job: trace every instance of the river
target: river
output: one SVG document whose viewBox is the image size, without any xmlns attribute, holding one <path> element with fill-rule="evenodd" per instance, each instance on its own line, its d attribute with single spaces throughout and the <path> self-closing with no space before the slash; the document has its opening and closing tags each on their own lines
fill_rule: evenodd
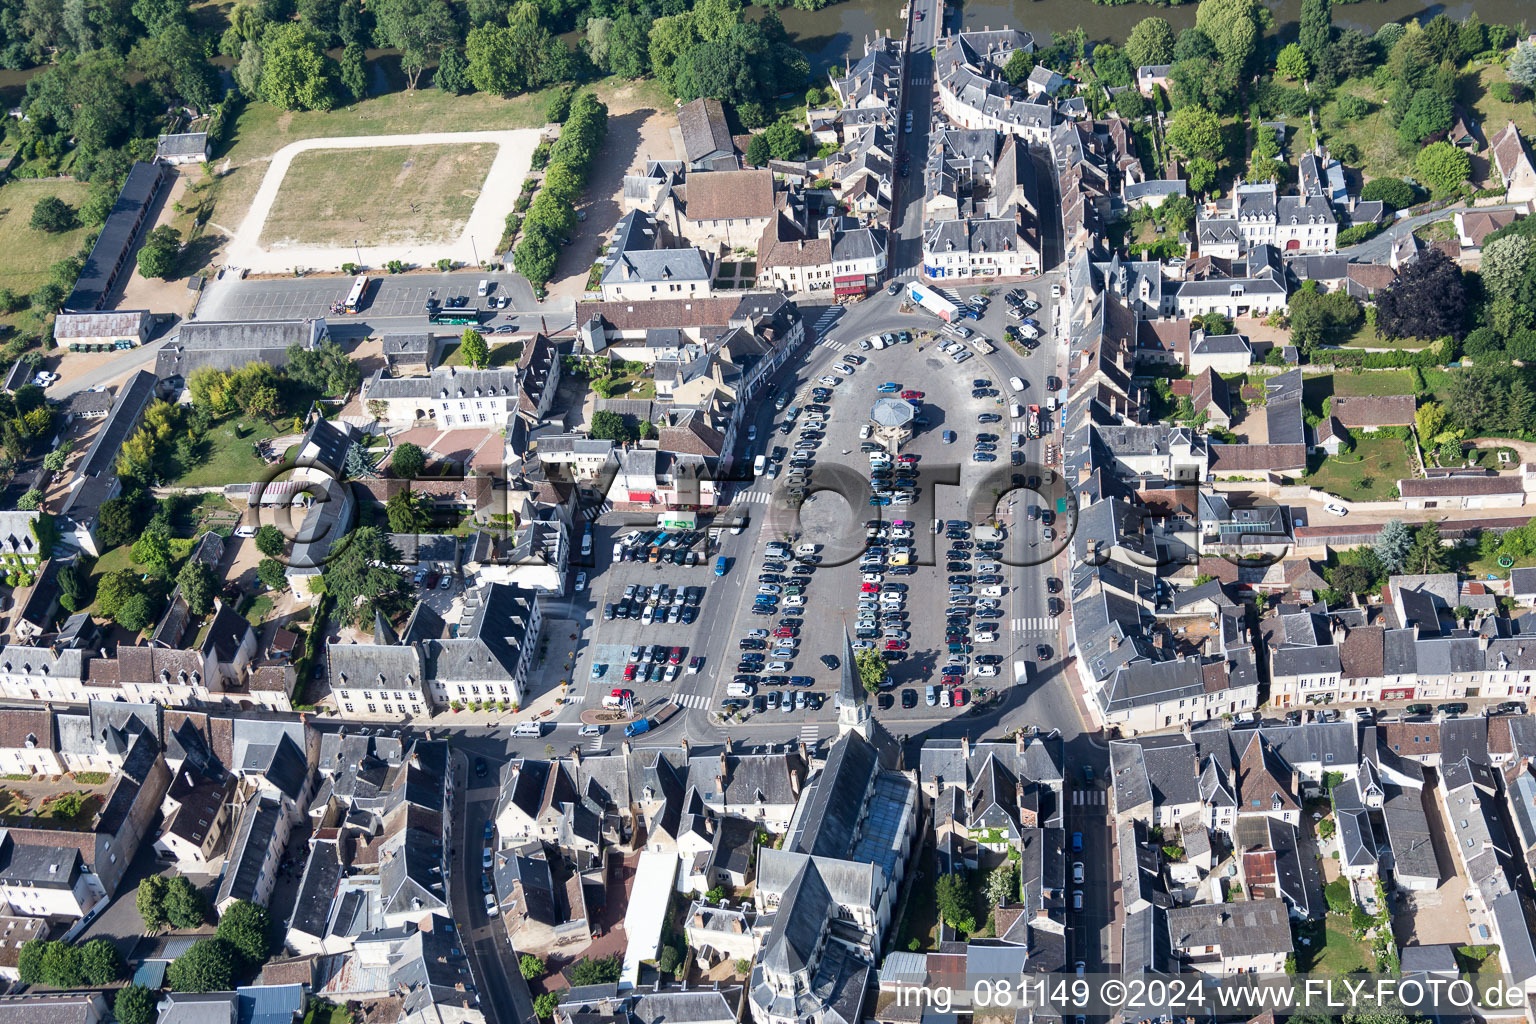
<svg viewBox="0 0 1536 1024">
<path fill-rule="evenodd" d="M 1192 2 L 1175 7 L 1138 3 L 1110 7 L 1085 0 L 968 0 L 963 7 L 963 25 L 969 29 L 1015 27 L 1032 32 L 1040 44 L 1048 44 L 1053 32 L 1069 32 L 1081 25 L 1091 40 L 1120 42 L 1140 18 L 1155 14 L 1166 18 L 1176 31 L 1194 25 L 1196 5 Z M 901 32 L 900 0 L 843 0 L 814 13 L 787 7 L 779 9 L 781 20 L 819 71 L 862 55 L 864 39 L 880 31 Z M 1367 0 L 1351 4 L 1334 3 L 1333 18 L 1335 26 L 1373 32 L 1383 24 L 1417 17 L 1426 20 L 1442 11 L 1458 21 L 1476 9 L 1483 22 L 1518 26 L 1536 10 L 1528 0 L 1456 0 L 1427 4 L 1422 0 Z M 1274 13 L 1275 28 L 1283 38 L 1294 38 L 1302 0 L 1263 0 Z"/>
</svg>

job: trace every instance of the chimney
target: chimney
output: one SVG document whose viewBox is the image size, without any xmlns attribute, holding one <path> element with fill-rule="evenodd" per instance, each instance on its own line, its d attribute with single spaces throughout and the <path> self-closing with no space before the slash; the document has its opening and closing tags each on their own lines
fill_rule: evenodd
<svg viewBox="0 0 1536 1024">
<path fill-rule="evenodd" d="M 621 748 L 622 753 L 626 756 L 630 755 L 632 752 L 632 745 L 629 738 L 625 738 L 622 743 Z"/>
<path fill-rule="evenodd" d="M 733 752 L 733 742 L 731 737 L 727 736 L 724 742 L 723 747 L 725 753 L 729 754 Z"/>
<path fill-rule="evenodd" d="M 969 739 L 968 732 L 962 734 L 960 742 L 962 755 L 968 761 L 971 756 L 971 747 Z"/>
<path fill-rule="evenodd" d="M 579 745 L 572 745 L 570 752 L 570 758 L 575 765 L 579 766 L 581 762 L 582 753 Z"/>
<path fill-rule="evenodd" d="M 696 911 L 693 918 L 693 924 L 697 927 L 703 927 L 705 923 L 705 919 L 702 911 Z"/>
<path fill-rule="evenodd" d="M 803 738 L 798 741 L 798 752 L 802 762 L 808 765 L 810 761 L 810 757 L 808 747 Z"/>
<path fill-rule="evenodd" d="M 727 773 L 727 754 L 723 751 L 719 756 L 719 769 L 717 778 L 723 780 Z"/>
<path fill-rule="evenodd" d="M 690 744 L 686 737 L 681 740 L 681 744 L 683 751 L 683 757 L 686 762 L 690 752 Z"/>
<path fill-rule="evenodd" d="M 1186 740 L 1190 739 L 1192 731 L 1191 724 L 1187 719 L 1181 724 L 1181 732 Z"/>
</svg>

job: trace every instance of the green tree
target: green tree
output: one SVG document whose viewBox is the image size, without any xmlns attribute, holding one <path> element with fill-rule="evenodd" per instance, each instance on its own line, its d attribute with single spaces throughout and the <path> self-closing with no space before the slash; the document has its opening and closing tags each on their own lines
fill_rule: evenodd
<svg viewBox="0 0 1536 1024">
<path fill-rule="evenodd" d="M 138 253 L 137 262 L 141 275 L 150 278 L 169 279 L 174 273 L 181 250 L 179 231 L 169 225 L 160 225 L 152 230 Z"/>
<path fill-rule="evenodd" d="M 600 984 L 610 984 L 618 981 L 622 968 L 622 961 L 618 953 L 598 959 L 584 958 L 571 966 L 569 976 L 572 983 L 577 986 Z"/>
<path fill-rule="evenodd" d="M 257 529 L 253 541 L 258 551 L 265 556 L 276 558 L 282 555 L 286 546 L 286 540 L 283 534 L 276 526 L 269 524 L 264 524 Z"/>
<path fill-rule="evenodd" d="M 1298 43 L 1312 68 L 1321 75 L 1330 72 L 1332 35 L 1331 0 L 1303 0 L 1299 17 Z"/>
<path fill-rule="evenodd" d="M 461 337 L 460 348 L 460 354 L 468 365 L 477 368 L 485 368 L 489 362 L 489 351 L 484 336 L 478 331 L 466 329 Z"/>
<path fill-rule="evenodd" d="M 1175 43 L 1174 33 L 1166 20 L 1157 16 L 1147 16 L 1134 26 L 1125 43 L 1126 54 L 1133 66 L 1164 65 L 1172 63 Z"/>
<path fill-rule="evenodd" d="M 1169 196 L 1157 209 L 1156 215 L 1168 231 L 1176 234 L 1187 230 L 1193 225 L 1195 217 L 1195 208 L 1193 200 L 1183 195 Z"/>
<path fill-rule="evenodd" d="M 403 488 L 390 495 L 385 504 L 386 516 L 391 532 L 399 534 L 414 534 L 425 528 L 431 521 L 424 510 L 421 495 L 408 489 Z"/>
<path fill-rule="evenodd" d="M 462 95 L 471 91 L 474 86 L 469 76 L 467 58 L 456 46 L 445 46 L 440 55 L 438 65 L 433 75 L 434 84 L 439 90 L 455 95 Z"/>
<path fill-rule="evenodd" d="M 535 1012 L 538 1017 L 545 1020 L 552 1019 L 565 990 L 561 990 L 543 993 L 535 997 L 533 1003 Z"/>
<path fill-rule="evenodd" d="M 987 875 L 985 894 L 988 906 L 995 907 L 1015 901 L 1018 890 L 1016 865 L 1011 861 L 1005 861 Z"/>
<path fill-rule="evenodd" d="M 1016 48 L 1003 69 L 1003 77 L 1013 86 L 1022 88 L 1034 69 L 1038 59 L 1035 53 Z"/>
<path fill-rule="evenodd" d="M 248 969 L 253 969 L 265 962 L 271 947 L 271 923 L 266 909 L 247 900 L 234 901 L 220 916 L 216 930 L 216 936 L 230 945 L 243 960 Z"/>
<path fill-rule="evenodd" d="M 1413 543 L 1405 559 L 1404 570 L 1411 574 L 1433 574 L 1445 571 L 1447 562 L 1438 524 L 1432 521 L 1418 525 L 1414 533 Z"/>
<path fill-rule="evenodd" d="M 113 1014 L 119 1024 L 149 1024 L 156 1019 L 156 996 L 149 988 L 136 984 L 132 984 L 119 989 L 113 1002 Z"/>
<path fill-rule="evenodd" d="M 391 475 L 399 479 L 414 479 L 421 476 L 426 466 L 426 457 L 422 447 L 410 442 L 404 442 L 394 447 L 390 462 Z"/>
<path fill-rule="evenodd" d="M 197 559 L 189 559 L 177 574 L 176 581 L 181 590 L 182 594 L 193 614 L 200 616 L 205 615 L 210 611 L 217 587 L 217 582 L 207 564 Z"/>
<path fill-rule="evenodd" d="M 1398 123 L 1398 132 L 1404 142 L 1412 144 L 1449 130 L 1455 121 L 1454 108 L 1449 98 L 1429 88 L 1422 88 L 1413 93 L 1406 113 Z"/>
<path fill-rule="evenodd" d="M 338 89 L 339 69 L 334 61 L 326 54 L 324 44 L 315 33 L 298 21 L 269 25 L 262 35 L 259 92 L 262 99 L 283 110 L 329 110 L 334 106 Z"/>
<path fill-rule="evenodd" d="M 771 152 L 767 139 L 761 134 L 754 134 L 751 138 L 746 153 L 746 160 L 749 165 L 760 168 L 766 167 L 771 157 Z"/>
<path fill-rule="evenodd" d="M 601 410 L 594 412 L 588 434 L 593 438 L 610 440 L 620 444 L 626 443 L 635 439 L 635 433 L 622 416 L 610 410 Z"/>
<path fill-rule="evenodd" d="M 135 563 L 146 566 L 155 575 L 163 577 L 168 576 L 174 559 L 167 536 L 161 531 L 152 529 L 146 531 L 133 545 L 131 555 Z"/>
<path fill-rule="evenodd" d="M 1217 165 L 1212 159 L 1205 157 L 1194 157 L 1187 162 L 1185 166 L 1186 179 L 1190 189 L 1199 195 L 1207 192 L 1215 185 L 1218 171 Z"/>
<path fill-rule="evenodd" d="M 855 651 L 855 666 L 862 684 L 866 691 L 872 694 L 877 693 L 889 674 L 887 664 L 874 650 Z"/>
<path fill-rule="evenodd" d="M 378 30 L 387 42 L 401 51 L 401 68 L 406 77 L 408 90 L 414 90 L 422 72 L 437 60 L 443 49 L 457 41 L 458 30 L 453 10 L 445 0 L 376 0 L 367 6 L 374 13 Z"/>
<path fill-rule="evenodd" d="M 639 78 L 650 71 L 649 47 L 649 20 L 635 11 L 625 10 L 615 19 L 607 39 L 607 69 L 617 75 L 627 78 Z"/>
<path fill-rule="evenodd" d="M 1415 159 L 1415 168 L 1421 178 L 1439 195 L 1456 190 L 1467 179 L 1471 172 L 1470 158 L 1464 151 L 1448 142 L 1441 141 L 1433 143 L 1421 150 Z"/>
<path fill-rule="evenodd" d="M 519 961 L 520 972 L 523 978 L 529 980 L 535 980 L 542 977 L 546 971 L 546 965 L 544 960 L 532 954 L 523 954 Z"/>
<path fill-rule="evenodd" d="M 808 140 L 806 136 L 790 118 L 783 118 L 769 127 L 764 134 L 774 159 L 789 161 L 796 159 L 803 153 Z"/>
<path fill-rule="evenodd" d="M 217 937 L 198 940 L 184 953 L 171 962 L 166 973 L 166 981 L 174 991 L 198 993 L 229 990 L 234 985 L 237 963 L 237 953 L 229 943 Z"/>
<path fill-rule="evenodd" d="M 1395 211 L 1409 208 L 1414 205 L 1416 198 L 1414 187 L 1399 178 L 1384 177 L 1375 179 L 1364 184 L 1361 190 L 1361 199 L 1367 201 L 1382 201 Z"/>
<path fill-rule="evenodd" d="M 136 892 L 136 906 L 145 931 L 152 934 L 168 926 L 169 920 L 166 913 L 165 900 L 167 881 L 164 877 L 157 875 L 149 875 L 140 882 Z"/>
<path fill-rule="evenodd" d="M 1253 0 L 1201 0 L 1197 9 L 1196 27 L 1211 40 L 1226 67 L 1241 76 L 1251 73 L 1256 59 L 1263 29 L 1269 21 L 1268 11 Z"/>
<path fill-rule="evenodd" d="M 934 887 L 934 896 L 940 918 L 951 927 L 967 932 L 974 930 L 975 922 L 971 907 L 971 897 L 966 879 L 962 874 L 950 873 L 940 875 Z"/>
<path fill-rule="evenodd" d="M 44 983 L 43 959 L 47 945 L 46 940 L 32 939 L 23 943 L 18 951 L 18 975 L 21 982 L 28 985 Z"/>
<path fill-rule="evenodd" d="M 145 593 L 145 586 L 138 573 L 130 569 L 126 569 L 107 573 L 97 583 L 97 605 L 103 615 L 120 621 L 119 617 L 123 608 L 131 598 Z"/>
<path fill-rule="evenodd" d="M 56 577 L 60 590 L 60 603 L 64 610 L 72 614 L 81 610 L 89 604 L 89 573 L 78 561 L 63 566 Z"/>
<path fill-rule="evenodd" d="M 1304 80 L 1310 75 L 1311 65 L 1307 54 L 1299 44 L 1291 43 L 1282 48 L 1277 58 L 1276 69 L 1279 74 L 1292 80 Z"/>
<path fill-rule="evenodd" d="M 1347 878 L 1339 877 L 1328 883 L 1324 888 L 1325 899 L 1331 912 L 1336 913 L 1347 914 L 1355 904 Z"/>
<path fill-rule="evenodd" d="M 24 511 L 36 510 L 40 507 L 44 497 L 44 492 L 37 488 L 30 488 L 17 501 L 17 509 Z"/>
<path fill-rule="evenodd" d="M 525 223 L 522 235 L 514 251 L 514 265 L 517 272 L 527 278 L 536 291 L 541 290 L 553 276 L 558 264 L 559 248 L 555 236 L 546 225 Z"/>
<path fill-rule="evenodd" d="M 366 98 L 368 90 L 368 69 L 365 49 L 359 43 L 350 43 L 345 48 L 339 64 L 339 80 L 342 87 L 353 102 Z"/>
<path fill-rule="evenodd" d="M 1221 149 L 1220 122 L 1214 113 L 1201 107 L 1183 107 L 1173 113 L 1167 132 L 1168 144 L 1187 157 L 1213 158 Z M 1204 0 L 1203 5 L 1213 0 Z"/>
<path fill-rule="evenodd" d="M 390 566 L 400 560 L 384 533 L 373 527 L 364 527 L 347 534 L 339 552 L 333 548 L 333 553 L 322 574 L 324 590 L 335 600 L 338 617 L 348 624 L 371 623 L 377 610 L 389 616 L 405 611 L 409 591 L 404 577 Z"/>
<path fill-rule="evenodd" d="M 219 97 L 218 72 L 208 61 L 202 45 L 202 39 L 185 24 L 176 24 L 138 41 L 130 52 L 130 62 L 144 77 L 158 97 L 166 104 L 189 104 L 205 109 L 217 102 Z"/>
<path fill-rule="evenodd" d="M 260 560 L 257 565 L 256 572 L 258 581 L 270 589 L 278 591 L 284 590 L 287 586 L 286 567 L 282 562 L 274 558 L 267 557 Z"/>
<path fill-rule="evenodd" d="M 522 66 L 518 63 L 511 30 L 503 26 L 483 25 L 471 30 L 467 38 L 465 51 L 468 78 L 478 90 L 503 96 L 509 96 L 525 90 L 527 83 Z"/>
<path fill-rule="evenodd" d="M 79 948 L 80 969 L 86 984 L 95 987 L 103 987 L 119 980 L 124 975 L 125 967 L 123 959 L 116 945 L 106 938 L 96 938 L 85 943 Z"/>
<path fill-rule="evenodd" d="M 30 228 L 52 234 L 61 233 L 73 229 L 77 224 L 76 210 L 55 196 L 50 195 L 42 197 L 34 206 L 29 221 Z"/>
<path fill-rule="evenodd" d="M 1379 533 L 1373 547 L 1376 556 L 1386 573 L 1390 575 L 1400 574 L 1407 563 L 1414 541 L 1412 531 L 1402 520 L 1394 518 L 1385 523 Z"/>
<path fill-rule="evenodd" d="M 179 929 L 189 929 L 201 926 L 207 918 L 207 905 L 202 895 L 185 876 L 178 875 L 168 881 L 165 893 L 165 903 L 166 913 L 171 925 Z"/>
<path fill-rule="evenodd" d="M 1536 90 L 1536 46 L 1522 39 L 1506 61 L 1506 73 L 1509 80 L 1524 86 L 1528 89 Z"/>
</svg>

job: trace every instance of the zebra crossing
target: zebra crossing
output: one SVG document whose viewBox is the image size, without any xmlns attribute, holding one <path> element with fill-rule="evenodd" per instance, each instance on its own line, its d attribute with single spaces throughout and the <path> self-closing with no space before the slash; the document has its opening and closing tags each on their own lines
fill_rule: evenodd
<svg viewBox="0 0 1536 1024">
<path fill-rule="evenodd" d="M 1073 790 L 1073 805 L 1080 807 L 1102 807 L 1106 806 L 1107 791 L 1096 789 L 1092 790 Z"/>
<path fill-rule="evenodd" d="M 801 727 L 799 737 L 801 742 L 808 747 L 814 747 L 819 740 L 820 726 L 816 724 L 806 724 Z"/>
<path fill-rule="evenodd" d="M 846 341 L 835 340 L 829 336 L 822 336 L 816 342 L 814 347 L 821 348 L 826 348 L 835 351 L 840 351 L 847 347 Z"/>
<path fill-rule="evenodd" d="M 597 752 L 602 750 L 604 738 L 601 734 L 591 738 L 587 748 L 589 752 Z"/>
<path fill-rule="evenodd" d="M 771 494 L 767 491 L 748 490 L 737 494 L 732 503 L 759 504 L 770 504 Z"/>
<path fill-rule="evenodd" d="M 704 710 L 709 706 L 709 699 L 705 694 L 691 693 L 673 693 L 670 698 L 671 703 L 682 708 Z"/>
<path fill-rule="evenodd" d="M 832 305 L 825 309 L 812 326 L 812 333 L 819 338 L 845 311 L 841 305 Z"/>
<path fill-rule="evenodd" d="M 1055 616 L 1045 616 L 1043 617 L 1031 617 L 1015 618 L 1010 621 L 1010 630 L 1014 632 L 1035 631 L 1057 631 L 1059 618 Z"/>
</svg>

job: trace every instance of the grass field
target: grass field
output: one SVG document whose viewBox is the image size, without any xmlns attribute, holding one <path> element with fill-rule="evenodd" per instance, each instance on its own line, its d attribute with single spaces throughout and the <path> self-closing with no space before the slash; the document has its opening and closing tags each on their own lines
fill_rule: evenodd
<svg viewBox="0 0 1536 1024">
<path fill-rule="evenodd" d="M 1340 343 L 1344 347 L 1369 348 L 1373 349 L 1418 350 L 1428 346 L 1433 341 L 1419 338 L 1382 338 L 1373 326 L 1365 324 L 1354 335 Z"/>
<path fill-rule="evenodd" d="M 1298 937 L 1312 940 L 1310 944 L 1296 943 L 1297 973 L 1317 972 L 1338 975 L 1375 970 L 1376 960 L 1367 943 L 1354 937 L 1346 914 L 1328 913 L 1320 937 L 1316 922 L 1308 922 L 1297 929 Z"/>
<path fill-rule="evenodd" d="M 1309 458 L 1309 473 L 1302 479 L 1310 486 L 1352 501 L 1365 500 L 1387 500 L 1398 479 L 1410 475 L 1409 459 L 1405 442 L 1394 438 L 1362 437 L 1356 439 L 1353 451 L 1330 457 L 1316 456 Z"/>
<path fill-rule="evenodd" d="M 63 181 L 16 180 L 0 187 L 0 285 L 20 294 L 30 293 L 50 280 L 49 269 L 52 264 L 78 251 L 87 232 L 84 227 L 56 234 L 34 230 L 28 225 L 33 209 L 40 200 L 48 196 L 56 196 L 77 210 L 90 192 L 89 184 Z"/>
<path fill-rule="evenodd" d="M 287 144 L 308 138 L 406 134 L 427 131 L 444 132 L 533 128 L 543 126 L 551 88 L 507 99 L 482 93 L 456 96 L 426 86 L 412 91 L 392 92 L 331 111 L 293 112 L 280 110 L 264 102 L 251 102 L 241 111 L 225 145 L 215 153 L 212 164 L 218 177 L 209 190 L 213 206 L 209 230 L 226 236 L 238 229 L 262 181 L 270 156 Z M 612 107 L 620 99 L 629 108 L 639 104 L 656 109 L 672 108 L 660 85 L 652 81 L 633 82 L 610 80 L 596 84 L 595 93 Z"/>
<path fill-rule="evenodd" d="M 1490 141 L 1504 128 L 1508 121 L 1513 120 L 1523 135 L 1529 136 L 1536 128 L 1536 105 L 1529 101 L 1518 103 L 1503 103 L 1488 91 L 1493 84 L 1509 80 L 1502 65 L 1486 65 L 1474 74 L 1471 65 L 1463 77 L 1460 91 L 1463 101 L 1472 107 Z"/>
<path fill-rule="evenodd" d="M 463 231 L 499 146 L 483 144 L 380 148 L 363 150 L 317 150 L 299 154 L 293 161 L 262 231 L 262 244 L 334 244 L 337 239 L 357 238 L 368 246 L 412 241 L 441 242 L 456 240 Z"/>
<path fill-rule="evenodd" d="M 205 441 L 207 457 L 176 480 L 170 482 L 173 486 L 191 487 L 220 485 L 238 481 L 253 482 L 265 471 L 266 464 L 254 455 L 252 445 L 259 439 L 275 437 L 281 432 L 261 419 L 235 416 L 227 419 L 208 432 Z"/>
<path fill-rule="evenodd" d="M 1359 396 L 1413 394 L 1414 390 L 1410 371 L 1406 369 L 1365 370 L 1359 373 L 1343 373 L 1312 375 L 1306 377 L 1305 386 L 1309 393 L 1316 387 L 1319 394 L 1355 397 Z"/>
<path fill-rule="evenodd" d="M 1360 153 L 1359 169 L 1366 179 L 1384 176 L 1400 176 L 1411 173 L 1419 147 L 1403 142 L 1386 118 L 1385 97 L 1367 79 L 1351 79 L 1336 90 L 1335 96 L 1357 95 L 1373 104 L 1371 112 L 1358 120 L 1341 122 L 1336 111 L 1336 100 L 1328 102 L 1320 111 L 1323 140 L 1333 149 L 1346 142 L 1354 144 Z"/>
</svg>

